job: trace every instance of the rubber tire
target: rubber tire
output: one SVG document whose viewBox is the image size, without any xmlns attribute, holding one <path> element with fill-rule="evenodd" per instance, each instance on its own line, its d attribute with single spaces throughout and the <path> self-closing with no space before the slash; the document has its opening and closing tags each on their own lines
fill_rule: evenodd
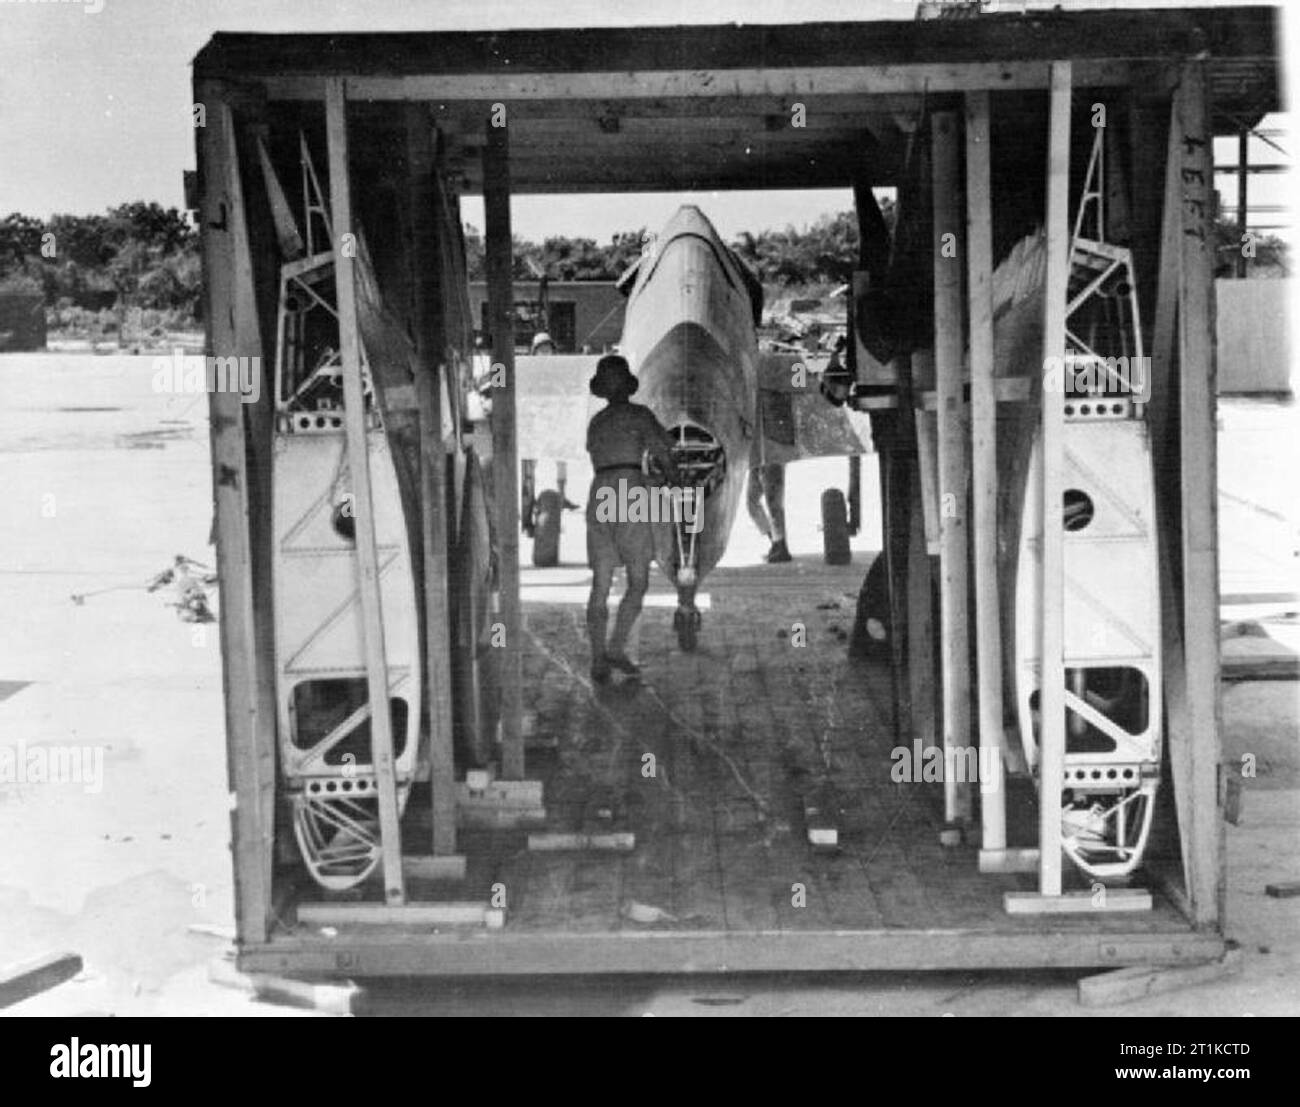
<svg viewBox="0 0 1300 1107">
<path fill-rule="evenodd" d="M 847 506 L 843 492 L 838 489 L 829 489 L 823 492 L 821 499 L 821 512 L 825 563 L 829 565 L 846 565 L 851 563 L 852 557 L 849 532 Z"/>
<path fill-rule="evenodd" d="M 686 653 L 694 652 L 698 644 L 698 634 L 701 622 L 701 613 L 697 610 L 686 613 L 679 610 L 674 613 L 674 628 L 676 632 L 680 649 Z"/>
<path fill-rule="evenodd" d="M 532 560 L 534 566 L 541 568 L 556 567 L 559 562 L 559 548 L 563 502 L 557 490 L 546 490 L 537 497 L 536 504 Z"/>
<path fill-rule="evenodd" d="M 889 585 L 885 552 L 876 556 L 867 572 L 859 593 L 849 651 L 850 657 L 886 660 L 892 659 L 889 593 Z M 885 637 L 881 639 L 872 638 L 868 630 L 868 620 L 877 620 L 885 630 Z"/>
</svg>

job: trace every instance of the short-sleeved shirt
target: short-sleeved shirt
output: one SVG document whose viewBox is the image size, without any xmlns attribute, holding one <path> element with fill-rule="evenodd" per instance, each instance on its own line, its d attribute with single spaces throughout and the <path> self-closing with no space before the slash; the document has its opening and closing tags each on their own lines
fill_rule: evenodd
<svg viewBox="0 0 1300 1107">
<path fill-rule="evenodd" d="M 643 486 L 653 483 L 642 473 L 642 458 L 647 449 L 666 471 L 672 471 L 671 438 L 650 409 L 642 405 L 624 402 L 610 404 L 592 419 L 588 427 L 587 448 L 596 471 L 587 508 L 587 538 L 589 562 L 593 567 L 623 565 L 640 572 L 648 571 L 651 560 L 658 557 L 662 564 L 672 555 L 672 522 L 637 522 L 601 519 L 596 509 L 602 489 L 618 489 L 621 481 L 626 487 Z"/>
<path fill-rule="evenodd" d="M 596 471 L 616 466 L 641 467 L 643 455 L 647 450 L 667 468 L 671 465 L 671 438 L 648 407 L 634 403 L 611 403 L 591 420 L 588 428 L 586 446 Z"/>
</svg>

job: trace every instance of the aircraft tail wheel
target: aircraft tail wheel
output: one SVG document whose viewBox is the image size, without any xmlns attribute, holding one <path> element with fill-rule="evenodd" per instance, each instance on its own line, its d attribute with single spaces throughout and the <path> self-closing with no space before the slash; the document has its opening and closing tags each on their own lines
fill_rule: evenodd
<svg viewBox="0 0 1300 1107">
<path fill-rule="evenodd" d="M 849 541 L 849 531 L 847 505 L 843 493 L 838 489 L 829 489 L 823 492 L 821 499 L 821 512 L 825 563 L 832 565 L 850 564 L 852 556 Z"/>
<path fill-rule="evenodd" d="M 701 623 L 701 614 L 698 609 L 692 608 L 686 609 L 678 608 L 674 615 L 674 627 L 680 647 L 684 652 L 693 652 L 696 648 L 698 641 L 698 634 Z"/>
<path fill-rule="evenodd" d="M 557 490 L 546 490 L 537 497 L 536 504 L 532 559 L 534 567 L 555 567 L 559 560 L 559 546 L 563 501 Z"/>
</svg>

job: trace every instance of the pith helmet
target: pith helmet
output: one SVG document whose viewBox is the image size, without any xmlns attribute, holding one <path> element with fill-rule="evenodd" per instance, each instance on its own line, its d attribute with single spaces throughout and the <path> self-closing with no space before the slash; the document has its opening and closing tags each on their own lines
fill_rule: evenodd
<svg viewBox="0 0 1300 1107">
<path fill-rule="evenodd" d="M 597 365 L 595 374 L 589 382 L 590 392 L 604 400 L 626 399 L 633 395 L 639 387 L 639 381 L 631 372 L 626 359 L 620 355 L 610 354 L 601 358 Z"/>
</svg>

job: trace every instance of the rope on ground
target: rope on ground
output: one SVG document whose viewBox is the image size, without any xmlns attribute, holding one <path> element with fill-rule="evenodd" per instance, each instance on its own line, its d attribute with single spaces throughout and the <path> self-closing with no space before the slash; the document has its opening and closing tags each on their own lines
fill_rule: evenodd
<svg viewBox="0 0 1300 1107">
<path fill-rule="evenodd" d="M 865 860 L 858 859 L 862 866 L 869 865 L 891 839 L 894 828 L 901 816 L 912 809 L 912 795 L 908 785 L 898 782 L 892 790 L 901 797 L 902 801 L 895 809 L 884 831 Z M 839 708 L 839 698 L 835 693 L 832 680 L 831 694 L 820 697 L 826 709 L 826 717 L 829 725 L 838 727 L 847 724 Z M 831 759 L 829 743 L 819 742 L 819 748 L 825 760 L 828 772 L 827 783 L 831 783 L 834 767 Z M 826 690 L 819 680 L 822 671 L 815 670 L 816 675 L 811 682 L 815 694 Z M 863 690 L 878 712 L 879 708 L 871 695 L 869 686 L 863 681 Z M 850 847 L 856 855 L 857 850 Z"/>
<path fill-rule="evenodd" d="M 525 625 L 523 629 L 525 634 L 535 648 L 553 665 L 584 690 L 597 711 L 619 735 L 628 740 L 635 740 L 636 736 L 626 729 L 617 715 L 607 709 L 600 700 L 593 685 L 561 655 L 550 649 Z M 661 767 L 656 775 L 666 789 L 675 795 L 681 795 L 669 782 L 665 771 Z"/>
<path fill-rule="evenodd" d="M 699 744 L 719 758 L 728 768 L 740 786 L 764 818 L 769 814 L 769 807 L 767 803 L 746 780 L 735 762 L 727 752 L 674 713 L 653 688 L 647 685 L 645 690 L 669 719 L 686 732 Z"/>
</svg>

